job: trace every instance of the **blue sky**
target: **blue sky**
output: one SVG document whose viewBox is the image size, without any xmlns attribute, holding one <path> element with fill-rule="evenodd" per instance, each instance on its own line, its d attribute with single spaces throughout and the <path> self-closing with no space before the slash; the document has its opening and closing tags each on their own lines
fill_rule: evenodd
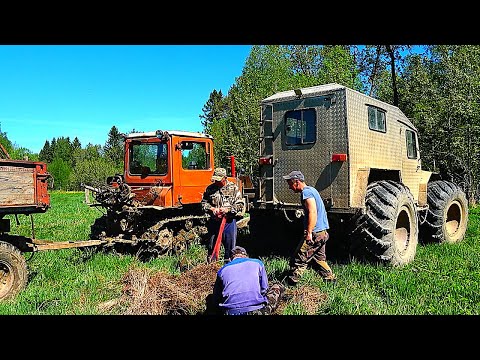
<svg viewBox="0 0 480 360">
<path fill-rule="evenodd" d="M 112 126 L 116 126 L 120 132 L 128 132 L 133 129 L 147 131 L 156 129 L 202 131 L 200 114 L 212 90 L 221 90 L 225 95 L 241 72 L 251 49 L 249 45 L 5 45 L 0 45 L 0 128 L 15 145 L 26 148 L 37 154 L 43 147 L 46 140 L 62 137 L 78 138 L 84 148 L 88 143 L 104 145 Z"/>
</svg>

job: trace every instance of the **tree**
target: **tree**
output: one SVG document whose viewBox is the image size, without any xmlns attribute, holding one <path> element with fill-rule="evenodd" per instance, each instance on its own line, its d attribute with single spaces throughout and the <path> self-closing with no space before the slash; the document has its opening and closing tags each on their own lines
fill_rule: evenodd
<svg viewBox="0 0 480 360">
<path fill-rule="evenodd" d="M 369 45 L 365 46 L 357 46 L 354 51 L 359 71 L 364 81 L 364 88 L 367 92 L 369 96 L 377 97 L 396 106 L 399 106 L 399 98 L 397 86 L 397 75 L 403 66 L 403 60 L 404 56 L 402 54 L 412 49 L 412 45 Z M 390 98 L 385 97 L 386 93 L 390 95 Z M 391 75 L 385 76 L 386 71 Z M 383 92 L 383 97 L 381 90 L 388 90 Z"/>
<path fill-rule="evenodd" d="M 106 184 L 106 178 L 117 173 L 115 166 L 111 160 L 101 157 L 95 157 L 85 156 L 78 160 L 76 166 L 73 170 L 71 178 L 71 187 L 79 191 L 81 188 L 81 184 L 85 184 L 91 186 L 98 187 Z"/>
<path fill-rule="evenodd" d="M 7 153 L 8 154 L 4 154 L 5 157 L 7 155 L 11 158 L 13 158 L 11 154 L 12 154 L 13 150 L 13 146 L 12 142 L 8 139 L 7 134 L 6 132 L 1 132 L 1 129 L 0 132 L 0 143 L 3 147 Z M 3 156 L 0 156 L 1 159 Z"/>
<path fill-rule="evenodd" d="M 124 138 L 122 134 L 118 130 L 116 126 L 112 126 L 109 132 L 107 140 L 104 147 L 104 152 L 105 156 L 113 162 L 118 167 L 123 166 L 124 154 Z"/>
<path fill-rule="evenodd" d="M 48 169 L 53 178 L 53 185 L 54 189 L 61 190 L 69 190 L 70 178 L 70 174 L 72 173 L 72 169 L 69 163 L 60 157 L 56 157 L 53 162 L 48 165 Z"/>
<path fill-rule="evenodd" d="M 10 155 L 12 159 L 25 160 L 34 161 L 38 160 L 38 155 L 33 153 L 28 149 L 24 147 L 20 147 L 14 146 L 14 149 L 13 149 L 11 154 Z"/>
<path fill-rule="evenodd" d="M 53 153 L 52 148 L 49 141 L 47 139 L 42 149 L 40 150 L 39 155 L 39 160 L 44 162 L 49 163 L 53 161 Z"/>
<path fill-rule="evenodd" d="M 72 144 L 69 137 L 63 137 L 63 136 L 56 139 L 56 144 L 54 150 L 53 156 L 54 160 L 58 158 L 61 159 L 67 163 L 71 166 L 73 165 L 73 159 L 72 155 L 73 153 L 73 149 Z"/>
<path fill-rule="evenodd" d="M 72 143 L 72 151 L 74 151 L 81 148 L 81 143 L 78 138 L 79 137 L 75 137 Z"/>
<path fill-rule="evenodd" d="M 200 119 L 204 119 L 201 122 L 204 129 L 204 132 L 210 134 L 212 125 L 216 120 L 220 119 L 225 118 L 226 110 L 226 102 L 223 96 L 222 91 L 218 91 L 214 89 L 210 94 L 209 98 L 204 106 L 203 106 L 201 115 L 199 115 Z"/>
</svg>

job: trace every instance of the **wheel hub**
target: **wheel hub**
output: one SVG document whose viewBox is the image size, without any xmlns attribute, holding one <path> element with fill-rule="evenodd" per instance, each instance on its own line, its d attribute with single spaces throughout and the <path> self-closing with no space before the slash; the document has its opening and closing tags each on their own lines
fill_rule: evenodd
<svg viewBox="0 0 480 360">
<path fill-rule="evenodd" d="M 13 283 L 13 274 L 12 270 L 8 265 L 8 264 L 2 261 L 0 261 L 0 298 L 1 298 L 6 294 L 8 293 Z"/>
</svg>

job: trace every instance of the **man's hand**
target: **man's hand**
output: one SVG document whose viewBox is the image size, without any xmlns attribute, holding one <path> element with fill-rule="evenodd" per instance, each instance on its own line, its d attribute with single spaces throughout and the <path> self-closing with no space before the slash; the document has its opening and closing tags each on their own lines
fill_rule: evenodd
<svg viewBox="0 0 480 360">
<path fill-rule="evenodd" d="M 219 208 L 212 208 L 212 214 L 218 218 L 222 218 L 228 210 L 227 208 L 221 207 Z"/>
<path fill-rule="evenodd" d="M 304 233 L 304 240 L 305 240 L 307 244 L 311 245 L 314 244 L 312 232 L 310 232 L 307 230 L 305 230 Z"/>
</svg>

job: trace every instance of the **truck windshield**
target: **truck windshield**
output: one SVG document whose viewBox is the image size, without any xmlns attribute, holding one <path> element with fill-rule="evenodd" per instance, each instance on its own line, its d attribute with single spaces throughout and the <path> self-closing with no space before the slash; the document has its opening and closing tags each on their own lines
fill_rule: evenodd
<svg viewBox="0 0 480 360">
<path fill-rule="evenodd" d="M 138 144 L 133 144 L 130 149 L 129 172 L 133 175 L 146 175 L 150 174 L 155 175 L 166 175 L 168 168 L 168 151 L 167 144 L 163 143 L 140 143 Z"/>
</svg>

